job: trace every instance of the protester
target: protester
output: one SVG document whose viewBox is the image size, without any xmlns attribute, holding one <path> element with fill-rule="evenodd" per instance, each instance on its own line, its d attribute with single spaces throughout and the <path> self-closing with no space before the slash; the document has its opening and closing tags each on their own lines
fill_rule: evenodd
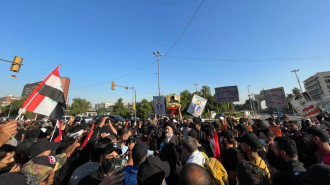
<svg viewBox="0 0 330 185">
<path fill-rule="evenodd" d="M 199 165 L 192 163 L 185 165 L 181 171 L 180 175 L 179 184 L 186 185 L 210 185 L 211 183 L 211 179 L 208 173 L 204 168 Z"/>
<path fill-rule="evenodd" d="M 165 178 L 169 177 L 170 171 L 170 167 L 168 163 L 168 162 L 161 161 L 159 157 L 148 157 L 139 167 L 138 174 L 137 172 L 137 177 L 138 185 L 166 185 Z"/>
<path fill-rule="evenodd" d="M 282 137 L 282 133 L 280 125 L 277 125 L 275 119 L 272 117 L 267 118 L 269 119 L 265 119 L 267 120 L 269 124 L 268 128 L 274 133 L 276 137 Z"/>
</svg>

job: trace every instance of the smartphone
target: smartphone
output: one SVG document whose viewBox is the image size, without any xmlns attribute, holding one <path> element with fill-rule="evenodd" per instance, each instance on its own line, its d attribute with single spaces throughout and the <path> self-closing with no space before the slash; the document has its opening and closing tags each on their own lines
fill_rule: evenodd
<svg viewBox="0 0 330 185">
<path fill-rule="evenodd" d="M 123 168 L 125 166 L 126 162 L 126 160 L 122 158 L 115 158 L 114 163 L 114 169 L 121 168 Z"/>
</svg>

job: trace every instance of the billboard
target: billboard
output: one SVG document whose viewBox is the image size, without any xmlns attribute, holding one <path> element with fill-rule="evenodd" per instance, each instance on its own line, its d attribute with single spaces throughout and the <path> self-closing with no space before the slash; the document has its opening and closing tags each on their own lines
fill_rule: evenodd
<svg viewBox="0 0 330 185">
<path fill-rule="evenodd" d="M 204 109 L 207 102 L 207 99 L 205 99 L 195 94 L 194 95 L 190 104 L 188 108 L 187 112 L 195 116 L 195 117 L 199 117 L 203 112 Z"/>
<path fill-rule="evenodd" d="M 266 104 L 267 107 L 280 108 L 287 108 L 287 103 L 285 95 L 284 88 L 282 87 L 278 87 L 280 88 L 275 88 L 267 90 L 264 91 L 265 100 Z"/>
<path fill-rule="evenodd" d="M 307 92 L 303 92 L 303 93 L 298 95 L 293 98 L 292 97 L 289 101 L 293 107 L 303 118 L 307 118 L 316 116 L 322 113 L 322 111 L 316 103 L 315 103 Z"/>
<path fill-rule="evenodd" d="M 230 102 L 235 102 L 239 101 L 239 96 L 238 87 L 236 86 L 227 86 L 225 87 L 221 87 L 215 88 L 215 98 L 217 103 Z"/>
<path fill-rule="evenodd" d="M 181 107 L 180 100 L 180 95 L 166 95 L 166 109 L 168 114 L 178 114 L 178 111 L 180 105 Z"/>
<path fill-rule="evenodd" d="M 166 114 L 165 105 L 165 100 L 164 96 L 153 96 L 153 103 L 154 113 L 157 115 L 162 115 Z"/>
</svg>

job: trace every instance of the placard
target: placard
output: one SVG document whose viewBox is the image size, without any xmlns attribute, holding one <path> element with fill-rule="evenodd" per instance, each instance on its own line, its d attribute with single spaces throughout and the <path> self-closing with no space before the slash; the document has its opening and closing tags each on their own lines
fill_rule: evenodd
<svg viewBox="0 0 330 185">
<path fill-rule="evenodd" d="M 238 87 L 236 86 L 228 86 L 224 87 L 221 87 L 215 88 L 215 95 L 216 101 L 217 103 L 230 102 L 235 102 L 239 101 L 239 96 Z"/>
</svg>

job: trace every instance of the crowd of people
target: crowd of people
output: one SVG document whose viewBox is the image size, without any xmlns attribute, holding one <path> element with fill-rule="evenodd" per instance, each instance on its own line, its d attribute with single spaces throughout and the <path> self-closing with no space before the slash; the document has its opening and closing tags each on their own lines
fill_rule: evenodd
<svg viewBox="0 0 330 185">
<path fill-rule="evenodd" d="M 238 120 L 222 117 L 216 121 L 203 122 L 201 118 L 184 119 L 179 111 L 179 115 L 161 116 L 156 116 L 152 119 L 143 119 L 136 122 L 129 120 L 124 123 L 118 122 L 114 123 L 106 116 L 99 120 L 94 120 L 92 124 L 87 124 L 84 120 L 79 123 L 72 117 L 66 122 L 61 123 L 61 141 L 54 142 L 54 135 L 58 136 L 60 132 L 55 129 L 55 122 L 39 121 L 26 121 L 22 123 L 14 120 L 2 120 L 0 124 L 0 184 L 9 185 L 98 185 L 204 185 L 213 184 L 238 185 L 283 185 L 287 184 L 316 185 L 330 185 L 330 152 L 329 139 L 330 123 L 327 115 L 320 115 L 311 120 L 293 121 L 288 115 L 284 115 L 280 121 L 272 116 L 267 119 L 268 125 L 262 120 L 243 117 Z M 220 157 L 215 151 L 220 147 Z"/>
</svg>

